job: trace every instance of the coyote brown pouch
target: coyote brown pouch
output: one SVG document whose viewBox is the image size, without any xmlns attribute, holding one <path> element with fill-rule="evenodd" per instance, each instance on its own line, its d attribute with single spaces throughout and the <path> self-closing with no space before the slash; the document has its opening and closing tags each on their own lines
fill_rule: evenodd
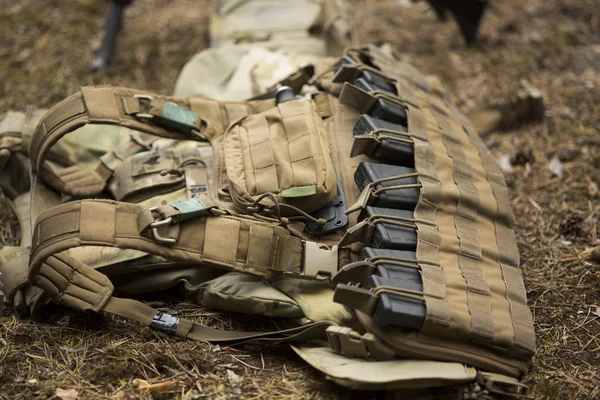
<svg viewBox="0 0 600 400">
<path fill-rule="evenodd" d="M 237 207 L 245 212 L 252 211 L 258 204 L 269 207 L 275 202 L 293 206 L 309 213 L 328 204 L 337 194 L 336 177 L 330 156 L 325 129 L 313 101 L 301 99 L 283 103 L 265 112 L 248 116 L 233 123 L 225 134 L 225 155 L 230 194 Z"/>
<path fill-rule="evenodd" d="M 145 152 L 137 154 L 128 158 L 116 169 L 113 181 L 109 185 L 109 189 L 118 201 L 139 202 L 163 193 L 168 193 L 187 186 L 192 198 L 195 194 L 206 193 L 208 180 L 205 162 L 201 158 L 197 148 L 189 148 L 182 150 L 169 149 L 165 150 Z"/>
</svg>

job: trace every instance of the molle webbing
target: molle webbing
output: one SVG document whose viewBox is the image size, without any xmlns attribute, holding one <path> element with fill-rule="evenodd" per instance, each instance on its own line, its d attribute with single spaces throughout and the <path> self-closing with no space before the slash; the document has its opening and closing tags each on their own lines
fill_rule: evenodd
<svg viewBox="0 0 600 400">
<path fill-rule="evenodd" d="M 464 145 L 459 137 L 452 132 L 461 132 L 466 136 L 462 126 L 453 126 L 451 119 L 444 113 L 434 110 L 434 114 L 442 132 L 442 137 L 447 150 L 448 156 L 452 158 L 454 166 L 453 171 L 454 181 L 460 192 L 455 216 L 455 226 L 459 241 L 460 251 L 458 257 L 458 264 L 467 285 L 468 308 L 471 315 L 471 330 L 480 336 L 490 338 L 494 338 L 494 327 L 491 312 L 490 290 L 481 268 L 482 252 L 481 244 L 477 230 L 477 216 L 480 202 L 479 193 L 473 182 L 473 171 L 465 156 L 463 149 Z"/>
<path fill-rule="evenodd" d="M 204 263 L 263 276 L 272 271 L 301 274 L 303 245 L 301 240 L 292 236 L 283 228 L 246 219 L 227 216 L 192 218 L 179 223 L 162 226 L 158 229 L 161 236 L 177 238 L 176 244 L 168 246 L 161 246 L 147 233 L 143 207 L 134 204 L 97 200 L 71 202 L 52 208 L 38 216 L 33 234 L 30 268 L 30 278 L 33 282 L 41 271 L 48 271 L 47 259 L 69 248 L 80 246 L 112 246 L 124 249 L 133 249 L 175 260 Z"/>
<path fill-rule="evenodd" d="M 525 349 L 535 349 L 535 335 L 533 329 L 533 318 L 527 305 L 526 292 L 521 271 L 519 267 L 519 257 L 514 228 L 515 221 L 510 206 L 510 201 L 502 173 L 497 163 L 490 157 L 482 157 L 483 165 L 498 205 L 494 222 L 498 251 L 498 257 L 505 286 L 505 296 L 510 308 L 510 317 L 514 331 L 514 343 Z M 486 154 L 487 150 L 483 142 L 468 119 L 463 118 L 463 125 L 480 154 Z"/>
<path fill-rule="evenodd" d="M 454 107 L 442 88 L 434 87 L 413 68 L 397 61 L 374 47 L 348 50 L 348 55 L 354 58 L 356 64 L 343 64 L 332 80 L 339 83 L 345 82 L 340 95 L 340 103 L 353 107 L 362 113 L 367 113 L 379 98 L 384 98 L 402 106 L 406 111 L 408 122 L 407 136 L 414 143 L 415 167 L 421 187 L 421 195 L 414 214 L 417 231 L 417 263 L 422 272 L 423 292 L 427 313 L 420 336 L 453 341 L 457 337 L 469 337 L 476 341 L 504 347 L 521 359 L 530 356 L 536 348 L 531 314 L 526 304 L 526 294 L 520 270 L 514 230 L 514 223 L 507 191 L 500 171 L 471 125 Z M 351 84 L 364 71 L 377 74 L 392 83 L 398 95 L 377 90 L 368 93 Z M 362 64 L 367 59 L 375 68 Z"/>
</svg>

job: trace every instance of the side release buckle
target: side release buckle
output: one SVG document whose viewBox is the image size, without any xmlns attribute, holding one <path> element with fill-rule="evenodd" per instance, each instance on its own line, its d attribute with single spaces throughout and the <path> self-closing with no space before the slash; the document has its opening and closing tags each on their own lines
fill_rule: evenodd
<svg viewBox="0 0 600 400">
<path fill-rule="evenodd" d="M 479 384 L 490 392 L 516 398 L 528 398 L 528 393 L 529 387 L 514 378 L 499 374 L 486 372 L 482 372 L 478 371 L 476 378 L 476 380 Z"/>
<path fill-rule="evenodd" d="M 376 336 L 370 333 L 366 333 L 362 335 L 348 327 L 331 326 L 326 329 L 327 339 L 334 352 L 347 357 L 356 358 L 361 358 L 373 361 L 378 361 L 390 359 L 395 355 L 394 351 L 383 344 L 378 340 Z"/>
<path fill-rule="evenodd" d="M 333 276 L 338 270 L 338 246 L 333 246 L 330 248 L 325 245 L 310 241 L 304 242 L 303 255 L 303 275 L 307 278 L 312 278 L 320 280 L 326 280 Z"/>
</svg>

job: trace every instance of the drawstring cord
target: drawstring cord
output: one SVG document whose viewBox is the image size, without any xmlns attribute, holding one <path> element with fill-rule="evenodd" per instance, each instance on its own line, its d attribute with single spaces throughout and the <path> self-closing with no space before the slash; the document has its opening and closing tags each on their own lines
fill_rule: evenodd
<svg viewBox="0 0 600 400">
<path fill-rule="evenodd" d="M 251 212 L 256 216 L 260 218 L 266 218 L 272 221 L 273 219 L 257 213 L 261 208 L 260 201 L 266 198 L 268 198 L 274 203 L 273 206 L 263 207 L 262 211 L 267 214 L 272 214 L 274 210 L 275 212 L 277 220 L 281 223 L 284 228 L 288 228 L 290 221 L 306 219 L 313 221 L 318 227 L 322 227 L 328 222 L 322 218 L 316 218 L 302 210 L 291 205 L 279 202 L 275 195 L 271 192 L 267 192 L 256 198 L 247 210 Z M 294 216 L 286 217 L 282 216 L 281 209 L 284 208 L 290 210 L 297 214 Z"/>
<path fill-rule="evenodd" d="M 185 174 L 185 170 L 184 167 L 190 164 L 199 164 L 206 168 L 206 163 L 200 158 L 193 157 L 184 160 L 179 163 L 176 167 L 162 170 L 160 172 L 160 176 L 173 175 L 181 176 Z"/>
</svg>

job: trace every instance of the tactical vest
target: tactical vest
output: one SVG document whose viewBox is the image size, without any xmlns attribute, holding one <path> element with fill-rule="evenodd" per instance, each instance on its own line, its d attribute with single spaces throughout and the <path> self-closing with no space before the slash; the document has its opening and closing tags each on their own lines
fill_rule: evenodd
<svg viewBox="0 0 600 400">
<path fill-rule="evenodd" d="M 225 102 L 202 98 L 167 97 L 133 89 L 110 87 L 86 87 L 49 109 L 19 142 L 4 128 L 3 148 L 15 157 L 27 147 L 31 171 L 31 250 L 5 259 L 1 266 L 7 297 L 22 296 L 30 309 L 36 310 L 49 300 L 80 311 L 103 312 L 131 319 L 170 335 L 218 343 L 234 344 L 252 340 L 295 341 L 294 348 L 304 359 L 339 383 L 353 388 L 376 389 L 462 382 L 477 378 L 491 390 L 523 395 L 526 389 L 515 380 L 525 372 L 536 347 L 532 317 L 527 305 L 508 194 L 501 172 L 470 122 L 456 108 L 442 84 L 373 46 L 349 49 L 343 58 L 322 63 L 308 82 L 317 89 L 288 101 L 277 101 L 278 94 L 246 102 Z M 198 295 L 193 283 L 208 281 L 229 271 L 247 275 L 243 289 L 264 282 L 290 296 L 254 302 L 243 311 L 296 318 L 297 325 L 273 332 L 223 331 L 156 310 L 128 296 L 163 290 L 182 283 L 204 306 L 227 291 L 212 287 Z M 69 137 L 94 138 L 93 130 L 108 126 L 121 128 L 105 144 L 106 152 L 69 152 Z M 389 378 L 395 373 L 405 376 L 411 368 L 421 369 L 420 381 Z M 445 368 L 448 374 L 441 378 L 434 371 Z"/>
</svg>

